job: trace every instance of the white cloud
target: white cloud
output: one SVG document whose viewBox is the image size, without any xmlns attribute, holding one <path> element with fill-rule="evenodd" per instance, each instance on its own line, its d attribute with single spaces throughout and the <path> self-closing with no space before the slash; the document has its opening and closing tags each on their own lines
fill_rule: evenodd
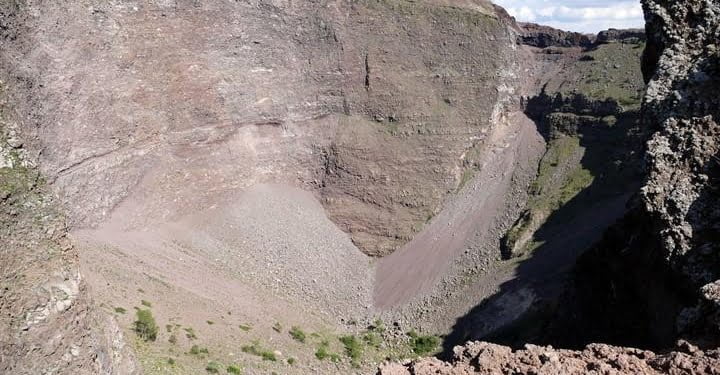
<svg viewBox="0 0 720 375">
<path fill-rule="evenodd" d="M 515 0 L 494 0 L 497 4 L 506 8 L 508 12 L 520 21 L 529 22 L 535 22 L 568 30 L 584 32 L 595 32 L 612 27 L 619 28 L 640 27 L 644 24 L 642 9 L 638 0 Z"/>
</svg>

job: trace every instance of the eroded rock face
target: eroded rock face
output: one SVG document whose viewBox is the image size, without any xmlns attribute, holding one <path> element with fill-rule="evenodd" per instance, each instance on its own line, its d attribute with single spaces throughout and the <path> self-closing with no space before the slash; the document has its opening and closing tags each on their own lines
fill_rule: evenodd
<svg viewBox="0 0 720 375">
<path fill-rule="evenodd" d="M 648 37 L 648 46 L 645 52 L 644 71 L 649 84 L 644 100 L 643 121 L 651 133 L 646 151 L 647 179 L 632 210 L 620 224 L 608 233 L 603 241 L 580 262 L 576 278 L 579 288 L 575 300 L 583 300 L 579 309 L 586 316 L 584 326 L 597 328 L 596 338 L 636 345 L 666 346 L 678 336 L 692 337 L 712 343 L 717 341 L 720 333 L 714 320 L 712 294 L 702 293 L 702 287 L 720 278 L 718 238 L 719 211 L 717 183 L 720 176 L 720 164 L 717 159 L 720 148 L 720 129 L 717 124 L 719 87 L 718 54 L 715 45 L 718 35 L 718 12 L 720 4 L 716 1 L 695 1 L 685 2 L 645 1 Z"/>
<path fill-rule="evenodd" d="M 83 0 L 71 4 L 51 5 L 28 1 L 18 8 L 27 18 L 6 17 L 8 38 L 3 50 L 3 64 L 31 151 L 40 154 L 42 168 L 61 198 L 74 228 L 92 226 L 118 212 L 132 228 L 175 219 L 216 203 L 225 196 L 257 183 L 287 183 L 316 191 L 332 220 L 337 223 L 367 255 L 385 255 L 409 240 L 441 207 L 443 200 L 459 186 L 471 154 L 484 147 L 492 118 L 512 75 L 514 36 L 508 29 L 509 17 L 486 1 L 346 1 L 290 2 L 99 1 Z"/>
<path fill-rule="evenodd" d="M 114 321 L 93 304 L 86 285 L 79 272 L 78 253 L 66 235 L 67 230 L 63 216 L 37 169 L 22 147 L 23 141 L 16 128 L 3 115 L 9 110 L 4 101 L 0 100 L 0 243 L 0 374 L 83 374 L 138 373 L 133 355 L 126 346 L 121 332 Z"/>
<path fill-rule="evenodd" d="M 593 43 L 593 39 L 588 35 L 576 32 L 569 32 L 546 26 L 532 23 L 519 23 L 521 31 L 518 37 L 518 43 L 541 48 L 554 47 L 590 47 Z"/>
<path fill-rule="evenodd" d="M 548 328 L 563 335 L 568 345 L 577 345 L 587 341 L 623 343 L 668 349 L 673 346 L 679 336 L 710 350 L 703 350 L 685 341 L 678 342 L 674 350 L 667 354 L 595 344 L 578 351 L 557 350 L 532 346 L 517 351 L 487 343 L 471 343 L 456 348 L 453 362 L 449 363 L 433 359 L 423 359 L 399 366 L 395 364 L 382 368 L 380 374 L 464 374 L 647 373 L 715 374 L 720 370 L 720 357 L 717 350 L 720 334 L 718 322 L 719 290 L 716 280 L 720 277 L 718 239 L 720 212 L 718 191 L 720 134 L 717 123 L 720 92 L 720 57 L 716 45 L 720 31 L 720 2 L 707 0 L 676 1 L 644 0 L 643 5 L 646 13 L 648 40 L 643 69 L 649 85 L 643 101 L 642 121 L 649 133 L 646 154 L 646 181 L 628 214 L 589 252 L 581 258 L 575 272 L 575 290 L 565 299 L 567 310 Z"/>
</svg>

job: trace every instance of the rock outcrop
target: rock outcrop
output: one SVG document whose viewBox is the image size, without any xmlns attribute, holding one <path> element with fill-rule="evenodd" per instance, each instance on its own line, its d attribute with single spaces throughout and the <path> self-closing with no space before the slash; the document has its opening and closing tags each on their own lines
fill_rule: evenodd
<svg viewBox="0 0 720 375">
<path fill-rule="evenodd" d="M 641 29 L 608 29 L 598 33 L 595 39 L 596 43 L 624 42 L 633 43 L 641 42 L 646 40 L 645 30 Z"/>
<path fill-rule="evenodd" d="M 530 23 L 519 23 L 520 31 L 518 38 L 518 43 L 540 48 L 555 47 L 581 47 L 585 48 L 593 45 L 593 38 L 589 35 L 576 32 L 563 31 L 552 27 Z"/>
<path fill-rule="evenodd" d="M 0 374 L 133 374 L 138 372 L 132 353 L 125 344 L 122 333 L 114 321 L 93 304 L 87 285 L 80 274 L 77 250 L 68 239 L 64 216 L 33 162 L 23 148 L 23 140 L 16 126 L 6 118 L 9 107 L 0 99 Z"/>
<path fill-rule="evenodd" d="M 720 252 L 718 248 L 720 213 L 718 185 L 720 181 L 720 128 L 717 123 L 720 93 L 720 56 L 716 45 L 720 32 L 720 1 L 699 0 L 680 2 L 665 0 L 642 0 L 647 22 L 647 48 L 644 55 L 643 68 L 648 85 L 643 101 L 642 120 L 648 142 L 646 148 L 646 178 L 627 214 L 605 234 L 604 238 L 578 261 L 572 291 L 564 300 L 565 313 L 544 330 L 554 331 L 563 337 L 565 345 L 582 347 L 588 342 L 602 342 L 659 349 L 658 353 L 592 343 L 581 351 L 554 350 L 548 347 L 527 346 L 519 351 L 486 343 L 471 343 L 455 348 L 453 361 L 449 363 L 433 359 L 423 359 L 402 365 L 390 364 L 381 369 L 380 374 L 468 374 L 643 373 L 714 374 L 720 372 L 720 356 L 716 349 L 720 343 L 719 302 Z"/>
<path fill-rule="evenodd" d="M 659 355 L 649 351 L 598 344 L 593 344 L 581 351 L 563 350 L 526 344 L 524 349 L 515 351 L 508 347 L 482 342 L 471 342 L 464 346 L 456 346 L 452 363 L 444 362 L 434 358 L 416 360 L 403 365 L 390 363 L 382 366 L 378 375 L 436 375 L 440 374 L 465 375 L 475 374 L 498 375 L 510 375 L 525 374 L 548 375 L 564 374 L 568 375 L 597 374 L 615 375 L 626 374 L 682 374 L 705 375 L 716 374 L 720 363 L 720 350 L 703 351 L 685 342 L 678 343 L 678 351 Z"/>
</svg>

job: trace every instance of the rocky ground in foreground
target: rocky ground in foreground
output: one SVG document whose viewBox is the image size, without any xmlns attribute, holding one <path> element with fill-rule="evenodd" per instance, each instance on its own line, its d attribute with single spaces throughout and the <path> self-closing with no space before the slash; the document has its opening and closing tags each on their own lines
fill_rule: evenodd
<svg viewBox="0 0 720 375">
<path fill-rule="evenodd" d="M 456 346 L 453 359 L 450 363 L 433 358 L 417 360 L 406 364 L 384 364 L 379 371 L 378 375 L 469 375 L 473 374 L 502 375 L 532 374 L 541 375 L 549 375 L 564 374 L 569 375 L 592 374 L 616 375 L 625 374 L 683 374 L 712 375 L 720 373 L 720 351 L 716 350 L 703 351 L 685 342 L 681 342 L 677 351 L 667 354 L 656 354 L 649 351 L 598 344 L 593 344 L 581 351 L 564 350 L 527 344 L 523 350 L 512 350 L 511 348 L 485 342 L 472 342 L 462 346 Z"/>
</svg>

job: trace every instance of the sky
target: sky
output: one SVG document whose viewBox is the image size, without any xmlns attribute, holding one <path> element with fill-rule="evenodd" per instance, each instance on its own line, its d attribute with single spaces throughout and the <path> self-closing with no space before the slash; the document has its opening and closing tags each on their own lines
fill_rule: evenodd
<svg viewBox="0 0 720 375">
<path fill-rule="evenodd" d="M 497 4 L 502 6 L 520 22 L 532 22 L 552 26 L 563 30 L 593 33 L 610 28 L 639 28 L 644 25 L 643 14 L 639 0 L 491 0 Z"/>
</svg>

